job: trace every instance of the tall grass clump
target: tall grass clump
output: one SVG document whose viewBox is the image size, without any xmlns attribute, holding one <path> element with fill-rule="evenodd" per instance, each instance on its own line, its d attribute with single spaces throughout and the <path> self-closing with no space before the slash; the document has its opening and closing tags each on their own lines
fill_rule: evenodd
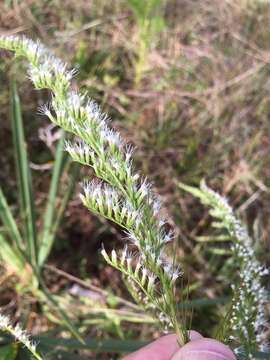
<svg viewBox="0 0 270 360">
<path fill-rule="evenodd" d="M 42 305 L 49 306 L 51 310 L 56 311 L 73 334 L 79 338 L 79 336 L 61 307 L 50 294 L 43 280 L 42 273 L 46 261 L 53 247 L 58 229 L 65 210 L 74 188 L 76 175 L 74 169 L 63 152 L 65 137 L 64 131 L 62 131 L 57 145 L 47 199 L 44 214 L 40 215 L 35 202 L 34 189 L 32 181 L 32 176 L 24 131 L 24 127 L 20 101 L 15 80 L 13 79 L 10 85 L 10 92 L 11 124 L 15 162 L 17 186 L 17 196 L 19 212 L 18 219 L 13 213 L 12 208 L 8 203 L 7 199 L 4 193 L 4 189 L 0 185 L 0 218 L 1 222 L 0 235 L 0 256 L 3 261 L 5 267 L 11 274 L 15 274 L 20 281 L 24 286 L 24 290 L 32 294 L 39 300 Z M 64 174 L 69 174 L 69 180 L 65 188 L 65 194 L 62 199 L 61 206 L 57 207 L 57 196 L 60 191 L 60 185 Z M 19 294 L 22 289 L 18 286 L 17 290 Z"/>
<path fill-rule="evenodd" d="M 0 38 L 0 47 L 14 51 L 17 56 L 25 57 L 28 62 L 28 74 L 36 89 L 47 88 L 51 90 L 52 100 L 50 104 L 42 107 L 41 111 L 54 123 L 74 136 L 74 140 L 66 142 L 65 148 L 73 160 L 94 170 L 97 179 L 85 182 L 80 196 L 83 204 L 91 211 L 112 221 L 123 228 L 128 238 L 128 243 L 120 253 L 113 250 L 109 254 L 104 247 L 101 252 L 106 262 L 120 271 L 131 294 L 137 302 L 158 319 L 164 331 L 172 330 L 176 332 L 180 346 L 188 340 L 188 331 L 187 314 L 178 303 L 176 283 L 181 274 L 180 266 L 166 257 L 166 244 L 172 241 L 174 235 L 172 231 L 167 229 L 166 220 L 161 215 L 161 204 L 148 181 L 135 170 L 132 161 L 133 148 L 125 143 L 120 134 L 110 127 L 108 118 L 94 101 L 88 98 L 86 94 L 72 89 L 71 81 L 76 71 L 69 70 L 67 64 L 54 56 L 41 44 L 23 37 L 1 37 Z M 261 284 L 261 278 L 266 272 L 256 259 L 252 244 L 244 228 L 236 218 L 225 200 L 203 185 L 201 190 L 185 187 L 212 208 L 212 213 L 229 233 L 232 239 L 232 256 L 239 269 L 240 282 L 233 287 L 232 314 L 229 329 L 222 339 L 233 341 L 237 351 L 252 359 L 254 351 L 263 351 L 265 346 L 265 318 L 264 314 L 265 292 Z"/>
</svg>

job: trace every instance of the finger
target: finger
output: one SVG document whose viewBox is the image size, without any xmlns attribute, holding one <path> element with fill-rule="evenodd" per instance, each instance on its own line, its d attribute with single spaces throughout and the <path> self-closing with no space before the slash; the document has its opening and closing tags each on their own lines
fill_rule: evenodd
<svg viewBox="0 0 270 360">
<path fill-rule="evenodd" d="M 144 347 L 144 348 L 133 353 L 124 358 L 123 360 L 144 360 L 148 359 L 163 360 L 167 360 L 171 358 L 171 357 L 179 348 L 176 335 L 172 334 L 170 335 L 164 336 Z"/>
<path fill-rule="evenodd" d="M 199 332 L 191 330 L 189 333 L 189 337 L 190 341 L 193 341 L 198 340 L 203 338 L 203 337 Z"/>
<path fill-rule="evenodd" d="M 179 350 L 179 347 L 175 333 L 170 335 L 164 336 L 153 342 L 142 349 L 139 350 L 134 353 L 129 355 L 121 360 L 144 360 L 148 359 L 163 360 L 167 360 L 171 358 L 175 352 Z M 202 338 L 202 337 L 198 332 L 194 331 L 190 331 L 190 341 L 196 340 Z"/>
<path fill-rule="evenodd" d="M 189 343 L 184 346 L 178 351 L 175 353 L 171 360 L 236 360 L 235 356 L 229 347 L 215 340 L 206 338 L 201 338 L 203 339 L 198 339 Z"/>
</svg>

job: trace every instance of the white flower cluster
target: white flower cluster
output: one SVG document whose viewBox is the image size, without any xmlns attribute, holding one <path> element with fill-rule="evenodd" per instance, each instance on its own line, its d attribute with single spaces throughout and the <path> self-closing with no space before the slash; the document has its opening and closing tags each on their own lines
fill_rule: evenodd
<svg viewBox="0 0 270 360">
<path fill-rule="evenodd" d="M 133 149 L 123 141 L 119 133 L 110 128 L 108 116 L 103 114 L 97 104 L 85 95 L 71 89 L 71 80 L 75 72 L 74 70 L 69 71 L 67 64 L 55 57 L 43 46 L 25 38 L 0 36 L 0 47 L 15 51 L 16 54 L 26 57 L 29 63 L 29 75 L 36 88 L 49 88 L 52 93 L 52 100 L 51 105 L 42 108 L 43 113 L 47 115 L 51 121 L 77 137 L 79 141 L 66 143 L 66 150 L 74 160 L 93 168 L 97 177 L 103 180 L 106 184 L 86 183 L 81 196 L 84 205 L 91 210 L 115 222 L 124 228 L 133 244 L 138 247 L 143 267 L 157 279 L 155 283 L 149 275 L 147 285 L 143 281 L 145 277 L 139 277 L 146 288 L 150 302 L 154 300 L 150 292 L 155 289 L 158 282 L 157 293 L 164 293 L 164 303 L 161 309 L 177 327 L 176 315 L 177 307 L 175 303 L 166 304 L 167 298 L 173 303 L 175 297 L 173 284 L 182 273 L 165 260 L 164 247 L 173 237 L 172 233 L 167 231 L 164 225 L 166 221 L 160 219 L 160 203 L 152 192 L 151 187 L 145 179 L 141 180 L 139 175 L 134 171 L 132 164 L 132 155 Z M 112 265 L 116 267 L 114 262 L 110 261 Z M 125 262 L 124 266 L 128 266 L 128 262 Z M 123 272 L 123 267 L 119 270 Z M 183 337 L 179 340 L 183 342 Z"/>
<path fill-rule="evenodd" d="M 146 296 L 153 294 L 155 282 L 157 278 L 155 274 L 151 273 L 138 259 L 136 262 L 136 266 L 133 270 L 132 264 L 133 256 L 127 252 L 127 248 L 126 247 L 118 258 L 116 251 L 112 249 L 111 256 L 109 256 L 104 248 L 101 252 L 102 256 L 106 259 L 106 261 L 112 265 L 117 268 L 126 275 L 131 276 L 139 286 L 142 292 L 144 292 Z"/>
<path fill-rule="evenodd" d="M 36 344 L 31 340 L 29 335 L 26 331 L 21 328 L 19 324 L 17 324 L 14 328 L 10 320 L 7 316 L 0 314 L 0 328 L 3 332 L 7 332 L 8 333 L 14 337 L 16 341 L 20 342 L 24 347 L 28 349 L 31 354 L 38 360 L 42 360 L 42 358 L 37 352 L 36 348 Z"/>
<path fill-rule="evenodd" d="M 234 241 L 231 246 L 235 264 L 239 267 L 239 275 L 240 281 L 239 285 L 232 285 L 232 289 L 234 294 L 231 317 L 231 326 L 232 332 L 230 339 L 239 343 L 239 347 L 235 350 L 237 354 L 244 354 L 251 359 L 253 358 L 253 351 L 266 351 L 268 347 L 267 338 L 267 329 L 266 310 L 267 296 L 265 288 L 262 285 L 262 277 L 270 273 L 267 268 L 261 265 L 257 259 L 252 241 L 246 229 L 234 215 L 232 208 L 228 204 L 227 200 L 207 187 L 203 182 L 201 188 L 202 194 L 201 198 L 203 203 L 212 206 L 211 215 L 219 219 Z"/>
<path fill-rule="evenodd" d="M 96 212 L 97 214 L 101 214 L 105 217 L 113 221 L 128 230 L 134 227 L 135 229 L 139 226 L 140 218 L 140 212 L 133 208 L 132 204 L 130 204 L 128 200 L 124 200 L 118 192 L 114 188 L 107 184 L 100 182 L 95 181 L 87 182 L 84 186 L 84 193 L 80 195 L 82 201 L 85 206 L 89 209 Z"/>
</svg>

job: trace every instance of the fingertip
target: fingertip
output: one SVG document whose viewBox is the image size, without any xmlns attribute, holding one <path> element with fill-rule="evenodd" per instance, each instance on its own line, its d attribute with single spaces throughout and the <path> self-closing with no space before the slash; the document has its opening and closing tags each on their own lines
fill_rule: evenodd
<svg viewBox="0 0 270 360">
<path fill-rule="evenodd" d="M 193 341 L 198 340 L 203 338 L 203 337 L 199 332 L 192 330 L 189 332 L 189 337 L 190 341 Z"/>
<path fill-rule="evenodd" d="M 175 334 L 171 334 L 162 337 L 153 342 L 149 344 L 143 348 L 123 358 L 122 360 L 143 360 L 150 359 L 161 360 L 165 360 L 170 359 L 177 350 L 179 350 L 179 346 L 177 340 L 177 338 Z"/>
<path fill-rule="evenodd" d="M 235 356 L 229 347 L 216 340 L 206 338 L 202 338 L 190 342 L 184 346 L 178 351 L 174 355 L 171 360 L 236 360 Z"/>
</svg>

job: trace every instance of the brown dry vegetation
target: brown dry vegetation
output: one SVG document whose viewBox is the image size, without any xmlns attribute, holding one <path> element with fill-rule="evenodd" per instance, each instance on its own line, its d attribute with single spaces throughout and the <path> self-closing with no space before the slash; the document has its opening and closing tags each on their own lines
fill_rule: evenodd
<svg viewBox="0 0 270 360">
<path fill-rule="evenodd" d="M 269 123 L 270 107 L 270 30 L 269 25 L 270 5 L 267 1 L 229 0 L 164 0 L 161 13 L 166 25 L 162 31 L 151 39 L 151 45 L 146 54 L 143 74 L 139 84 L 134 84 L 134 63 L 139 40 L 138 26 L 125 0 L 90 0 L 38 1 L 2 1 L 0 5 L 0 33 L 23 33 L 33 38 L 39 38 L 73 66 L 79 66 L 78 84 L 100 103 L 113 120 L 113 125 L 120 130 L 124 138 L 136 145 L 136 159 L 138 167 L 152 181 L 163 200 L 172 225 L 176 231 L 175 247 L 178 259 L 188 274 L 192 298 L 218 298 L 226 295 L 230 281 L 224 255 L 217 254 L 225 247 L 212 242 L 202 242 L 200 236 L 213 235 L 208 214 L 197 202 L 178 188 L 178 181 L 197 186 L 203 177 L 214 188 L 228 197 L 255 237 L 261 239 L 266 250 L 262 258 L 269 263 L 270 201 L 270 127 Z M 76 194 L 69 205 L 48 265 L 62 270 L 83 280 L 91 279 L 91 284 L 112 291 L 122 297 L 128 298 L 118 274 L 104 264 L 98 254 L 102 242 L 108 248 L 122 246 L 121 232 L 109 223 L 95 217 L 82 208 Z M 46 197 L 51 157 L 54 152 L 53 140 L 58 134 L 47 122 L 36 115 L 37 105 L 47 100 L 46 94 L 33 91 L 28 81 L 20 74 L 20 90 L 23 106 L 25 125 L 36 190 L 36 202 L 41 209 Z M 49 323 L 39 312 L 38 305 L 30 295 L 24 296 L 18 283 L 14 291 L 15 279 L 3 265 L 0 278 L 1 290 L 0 302 L 1 308 L 26 319 L 26 327 L 35 333 L 43 332 Z M 11 139 L 8 115 L 8 73 L 0 71 L 1 92 L 0 99 L 0 181 L 10 201 L 16 206 L 16 198 Z M 149 338 L 159 333 L 149 325 L 120 324 L 104 321 L 104 324 L 90 324 L 86 333 L 91 337 Z M 194 327 L 209 336 L 215 325 L 218 312 L 223 312 L 222 307 L 199 307 L 195 309 Z M 51 291 L 66 296 L 75 281 L 63 273 L 47 268 L 46 277 Z M 1 70 L 8 70 L 10 57 L 3 53 L 0 64 Z M 91 301 L 84 308 L 82 314 L 91 313 Z"/>
</svg>

